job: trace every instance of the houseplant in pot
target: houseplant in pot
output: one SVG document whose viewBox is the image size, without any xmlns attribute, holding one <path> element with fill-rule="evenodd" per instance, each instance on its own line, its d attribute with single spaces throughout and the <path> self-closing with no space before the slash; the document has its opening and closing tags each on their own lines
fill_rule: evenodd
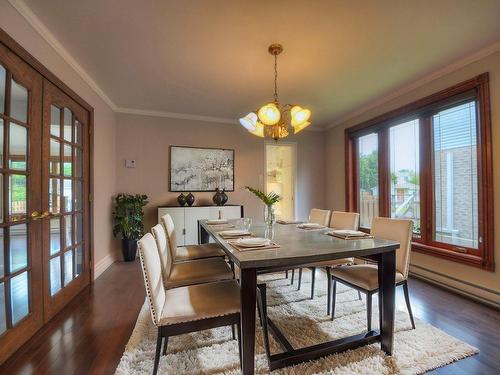
<svg viewBox="0 0 500 375">
<path fill-rule="evenodd" d="M 144 216 L 143 207 L 148 203 L 147 196 L 138 194 L 134 195 L 126 194 L 118 194 L 114 200 L 115 206 L 113 214 L 113 233 L 115 237 L 121 237 L 122 241 L 122 248 L 123 256 L 125 261 L 134 261 L 136 257 L 137 245 L 137 240 L 143 235 L 144 229 L 144 223 L 143 225 Z"/>
</svg>

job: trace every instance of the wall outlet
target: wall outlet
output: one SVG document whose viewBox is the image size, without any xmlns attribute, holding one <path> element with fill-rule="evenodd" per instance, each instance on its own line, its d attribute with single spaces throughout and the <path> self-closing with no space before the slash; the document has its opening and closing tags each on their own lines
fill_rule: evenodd
<svg viewBox="0 0 500 375">
<path fill-rule="evenodd" d="M 128 168 L 135 168 L 136 166 L 136 161 L 132 159 L 126 159 L 125 162 L 125 167 Z"/>
</svg>

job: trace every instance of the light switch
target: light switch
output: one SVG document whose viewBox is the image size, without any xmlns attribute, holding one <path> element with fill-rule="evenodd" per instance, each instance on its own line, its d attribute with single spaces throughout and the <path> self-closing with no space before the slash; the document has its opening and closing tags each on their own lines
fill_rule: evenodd
<svg viewBox="0 0 500 375">
<path fill-rule="evenodd" d="M 136 164 L 136 161 L 132 159 L 126 159 L 125 162 L 125 167 L 128 168 L 135 168 Z"/>
</svg>

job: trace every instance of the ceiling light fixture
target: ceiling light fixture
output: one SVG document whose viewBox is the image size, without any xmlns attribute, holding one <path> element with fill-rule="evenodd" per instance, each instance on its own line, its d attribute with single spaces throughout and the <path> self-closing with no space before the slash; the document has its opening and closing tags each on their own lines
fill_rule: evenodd
<svg viewBox="0 0 500 375">
<path fill-rule="evenodd" d="M 272 138 L 277 141 L 289 135 L 289 126 L 291 126 L 295 135 L 310 125 L 309 119 L 311 115 L 311 111 L 297 105 L 287 104 L 280 107 L 277 89 L 277 79 L 278 75 L 277 66 L 277 57 L 283 50 L 282 44 L 271 44 L 268 49 L 269 53 L 274 56 L 274 100 L 271 102 L 262 106 L 259 110 L 251 112 L 244 117 L 239 119 L 240 124 L 248 130 L 252 134 L 262 138 L 267 137 Z"/>
</svg>

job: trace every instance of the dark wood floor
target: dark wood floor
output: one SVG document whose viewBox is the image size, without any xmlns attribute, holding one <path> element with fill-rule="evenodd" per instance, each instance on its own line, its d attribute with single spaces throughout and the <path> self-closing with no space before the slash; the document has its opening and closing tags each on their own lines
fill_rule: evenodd
<svg viewBox="0 0 500 375">
<path fill-rule="evenodd" d="M 0 369 L 1 374 L 90 374 L 113 374 L 133 328 L 139 310 L 144 300 L 144 294 L 141 271 L 137 263 L 115 263 L 91 286 L 85 290 L 30 341 L 11 357 Z M 464 374 L 500 374 L 500 312 L 415 279 L 410 279 L 411 298 L 415 316 L 458 338 L 479 348 L 480 354 L 436 370 L 432 373 L 457 375 Z M 402 295 L 398 294 L 398 305 L 404 310 L 404 302 Z"/>
</svg>

